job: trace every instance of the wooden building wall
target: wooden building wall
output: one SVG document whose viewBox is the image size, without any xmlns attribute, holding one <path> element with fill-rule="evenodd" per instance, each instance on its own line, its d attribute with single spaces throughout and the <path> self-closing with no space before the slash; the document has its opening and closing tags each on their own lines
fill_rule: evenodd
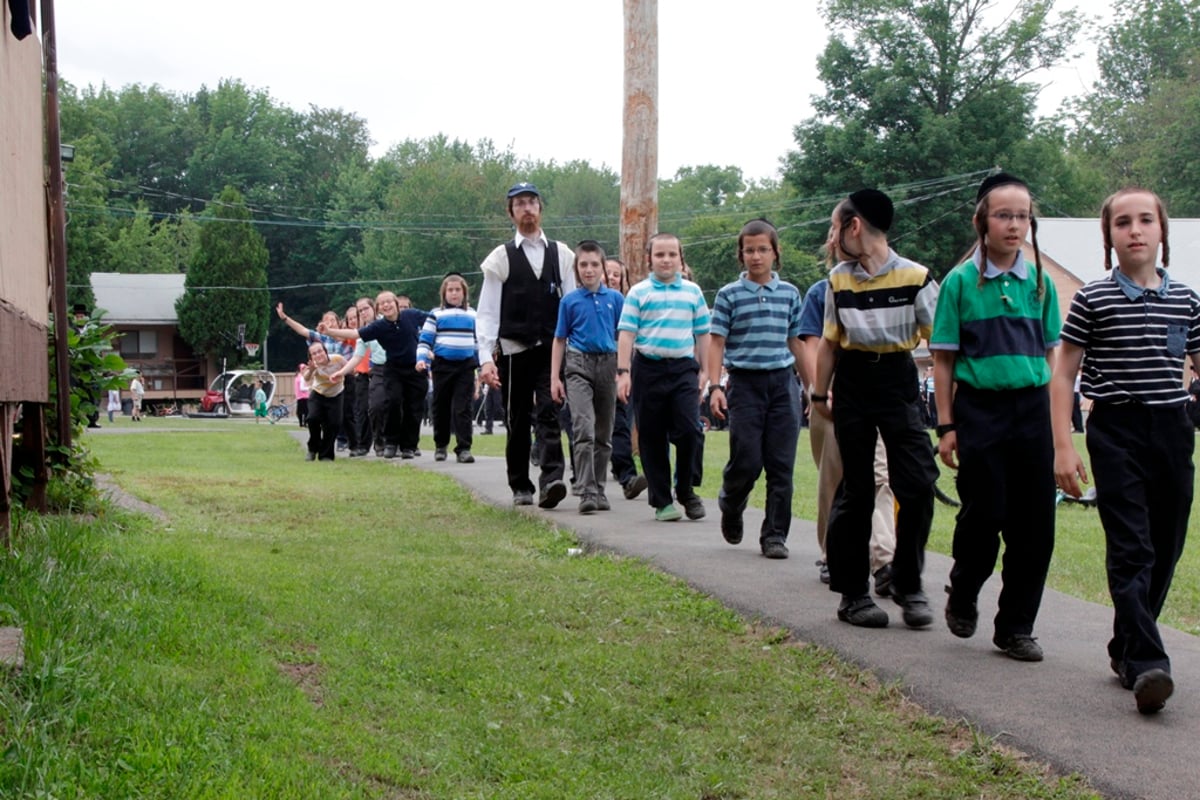
<svg viewBox="0 0 1200 800">
<path fill-rule="evenodd" d="M 10 34 L 6 3 L 0 35 L 0 353 L 9 354 L 0 385 L 0 403 L 31 401 L 47 402 L 49 386 L 48 337 L 50 289 L 45 189 L 41 46 L 37 34 L 19 41 Z M 38 354 L 42 357 L 10 357 L 16 354 Z"/>
</svg>

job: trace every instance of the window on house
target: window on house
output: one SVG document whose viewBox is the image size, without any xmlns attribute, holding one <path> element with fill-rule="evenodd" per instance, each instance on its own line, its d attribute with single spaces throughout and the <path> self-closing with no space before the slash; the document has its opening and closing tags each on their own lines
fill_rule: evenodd
<svg viewBox="0 0 1200 800">
<path fill-rule="evenodd" d="M 158 352 L 157 343 L 157 332 L 153 330 L 126 331 L 119 339 L 119 351 L 121 356 L 126 359 L 146 359 L 155 358 Z"/>
</svg>

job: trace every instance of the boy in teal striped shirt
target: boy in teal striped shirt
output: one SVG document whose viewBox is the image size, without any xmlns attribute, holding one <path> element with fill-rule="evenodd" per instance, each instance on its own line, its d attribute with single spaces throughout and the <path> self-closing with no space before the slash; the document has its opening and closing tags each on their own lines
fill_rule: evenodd
<svg viewBox="0 0 1200 800">
<path fill-rule="evenodd" d="M 700 400 L 700 389 L 707 380 L 702 367 L 706 360 L 710 321 L 710 313 L 699 286 L 681 277 L 682 249 L 676 236 L 660 233 L 650 238 L 647 247 L 652 274 L 629 290 L 618 325 L 617 391 L 619 400 L 631 402 L 639 432 L 642 463 L 648 484 L 648 498 L 658 521 L 678 521 L 685 513 L 692 521 L 705 517 L 705 508 L 690 483 L 691 469 L 679 470 L 686 477 L 676 487 L 675 497 L 684 507 L 683 513 L 672 503 L 670 445 L 675 444 L 677 461 L 685 466 L 695 462 L 697 443 L 694 427 Z"/>
</svg>

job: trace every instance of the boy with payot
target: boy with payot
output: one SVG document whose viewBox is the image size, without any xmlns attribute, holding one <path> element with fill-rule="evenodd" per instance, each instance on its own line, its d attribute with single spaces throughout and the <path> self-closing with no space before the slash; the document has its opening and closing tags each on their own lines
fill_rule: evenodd
<svg viewBox="0 0 1200 800">
<path fill-rule="evenodd" d="M 723 365 L 729 377 L 727 385 L 713 384 L 709 402 L 715 419 L 729 419 L 729 459 L 724 468 L 719 500 L 722 534 L 728 543 L 738 545 L 743 537 L 743 512 L 756 480 L 765 470 L 767 485 L 766 512 L 759 538 L 762 555 L 779 560 L 788 557 L 786 543 L 792 517 L 793 472 L 800 426 L 800 399 L 797 372 L 805 353 L 799 336 L 802 295 L 793 284 L 781 280 L 775 269 L 779 259 L 779 240 L 776 228 L 764 219 L 748 221 L 738 236 L 738 259 L 745 269 L 738 280 L 719 289 L 713 304 L 707 374 L 719 377 Z"/>
</svg>

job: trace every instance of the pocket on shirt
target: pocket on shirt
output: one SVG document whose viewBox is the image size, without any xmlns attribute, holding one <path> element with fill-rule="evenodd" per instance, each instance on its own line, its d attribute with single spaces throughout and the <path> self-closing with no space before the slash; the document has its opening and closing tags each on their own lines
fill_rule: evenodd
<svg viewBox="0 0 1200 800">
<path fill-rule="evenodd" d="M 1170 323 L 1167 327 L 1167 349 L 1170 356 L 1174 358 L 1181 358 L 1185 355 L 1187 338 L 1187 325 L 1182 323 Z"/>
</svg>

